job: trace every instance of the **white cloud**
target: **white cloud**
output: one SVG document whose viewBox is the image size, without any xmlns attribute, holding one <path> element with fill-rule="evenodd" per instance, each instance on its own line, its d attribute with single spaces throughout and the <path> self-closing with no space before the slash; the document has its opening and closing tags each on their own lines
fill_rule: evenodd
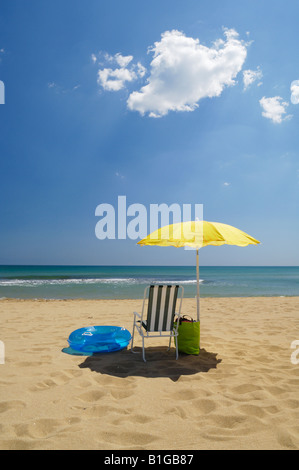
<svg viewBox="0 0 299 470">
<path fill-rule="evenodd" d="M 130 56 L 123 56 L 119 53 L 117 53 L 114 57 L 117 63 L 120 67 L 127 67 L 132 60 L 133 60 L 133 56 L 129 55 Z"/>
<path fill-rule="evenodd" d="M 110 54 L 105 54 L 105 60 L 109 63 L 115 63 L 119 68 L 112 69 L 111 67 L 98 70 L 98 84 L 103 87 L 104 90 L 111 91 L 118 91 L 125 88 L 127 82 L 131 82 L 139 78 L 141 78 L 145 75 L 146 69 L 139 62 L 136 64 L 131 64 L 133 60 L 133 56 L 122 56 L 119 52 L 113 56 L 108 55 Z M 130 67 L 128 69 L 130 63 Z"/>
<path fill-rule="evenodd" d="M 293 116 L 289 115 L 284 116 L 286 113 L 286 109 L 289 104 L 288 102 L 284 102 L 280 96 L 277 96 L 269 98 L 264 97 L 259 101 L 261 106 L 263 110 L 262 115 L 267 118 L 272 120 L 275 123 L 280 123 L 285 120 L 289 119 Z"/>
<path fill-rule="evenodd" d="M 76 85 L 71 88 L 65 88 L 61 86 L 54 82 L 49 82 L 48 84 L 48 88 L 51 89 L 52 89 L 58 94 L 62 94 L 71 93 L 75 91 L 81 87 L 81 85 L 80 84 Z"/>
<path fill-rule="evenodd" d="M 210 48 L 201 44 L 198 39 L 187 37 L 183 33 L 176 30 L 164 32 L 161 37 L 161 41 L 156 43 L 150 50 L 153 54 L 153 59 L 151 63 L 151 72 L 146 84 L 138 91 L 134 91 L 129 97 L 127 102 L 129 110 L 136 110 L 142 115 L 148 113 L 152 117 L 159 117 L 165 115 L 170 111 L 192 111 L 197 108 L 200 100 L 207 97 L 211 98 L 220 96 L 224 88 L 235 84 L 235 78 L 241 70 L 247 55 L 247 44 L 239 39 L 238 33 L 234 30 L 224 29 L 225 40 L 219 39 Z"/>
<path fill-rule="evenodd" d="M 262 80 L 260 79 L 264 76 L 263 75 L 259 67 L 258 66 L 257 70 L 250 70 L 250 69 L 243 71 L 243 76 L 244 90 L 245 90 L 253 83 L 257 80 Z M 262 84 L 260 83 L 259 83 L 258 86 Z"/>
<path fill-rule="evenodd" d="M 297 104 L 299 104 L 299 80 L 296 80 L 292 82 L 291 85 L 290 90 L 291 88 L 291 102 L 296 105 Z"/>
<path fill-rule="evenodd" d="M 226 187 L 228 187 L 232 184 L 228 182 L 224 182 L 223 185 Z"/>
<path fill-rule="evenodd" d="M 136 68 L 137 66 L 137 72 L 138 76 L 142 78 L 146 73 L 146 68 L 139 62 L 138 61 Z"/>
<path fill-rule="evenodd" d="M 105 90 L 112 91 L 118 91 L 125 87 L 125 83 L 133 81 L 137 78 L 135 72 L 124 68 L 115 69 L 115 70 L 108 68 L 102 69 L 104 70 L 99 70 L 98 75 L 98 82 Z"/>
</svg>

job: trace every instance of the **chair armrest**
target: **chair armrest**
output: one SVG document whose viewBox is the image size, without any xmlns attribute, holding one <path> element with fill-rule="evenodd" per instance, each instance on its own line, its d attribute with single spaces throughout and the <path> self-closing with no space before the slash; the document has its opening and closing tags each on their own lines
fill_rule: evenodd
<svg viewBox="0 0 299 470">
<path fill-rule="evenodd" d="M 136 317 L 137 315 L 141 320 L 141 315 L 136 312 L 134 312 L 134 316 Z"/>
</svg>

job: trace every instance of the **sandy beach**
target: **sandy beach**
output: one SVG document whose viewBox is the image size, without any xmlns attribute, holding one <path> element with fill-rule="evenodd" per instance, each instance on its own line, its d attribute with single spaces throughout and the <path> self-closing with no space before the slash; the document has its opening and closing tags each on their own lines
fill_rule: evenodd
<svg viewBox="0 0 299 470">
<path fill-rule="evenodd" d="M 133 310 L 141 311 L 142 301 L 135 300 L 0 300 L 1 327 L 0 340 L 5 344 L 5 363 L 0 365 L 0 449 L 82 449 L 129 450 L 264 449 L 281 449 L 290 450 L 299 449 L 299 366 L 291 363 L 291 343 L 299 338 L 298 323 L 299 297 L 278 298 L 204 298 L 201 302 L 201 351 L 199 356 L 181 355 L 176 362 L 174 346 L 167 352 L 167 339 L 154 339 L 147 342 L 147 364 L 143 362 L 140 354 L 133 354 L 128 350 L 93 357 L 69 355 L 62 350 L 68 347 L 67 338 L 74 329 L 92 325 L 117 325 L 132 330 Z M 195 315 L 195 300 L 185 299 L 181 313 Z M 137 346 L 142 345 L 138 338 Z"/>
</svg>

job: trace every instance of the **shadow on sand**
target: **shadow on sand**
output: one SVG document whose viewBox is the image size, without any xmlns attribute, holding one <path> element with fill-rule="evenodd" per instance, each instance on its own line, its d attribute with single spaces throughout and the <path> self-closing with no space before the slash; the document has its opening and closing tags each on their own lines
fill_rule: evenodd
<svg viewBox="0 0 299 470">
<path fill-rule="evenodd" d="M 200 373 L 205 373 L 212 369 L 216 369 L 218 364 L 221 363 L 221 359 L 217 359 L 217 354 L 208 352 L 202 348 L 198 356 L 187 355 L 180 353 L 177 361 L 175 355 L 174 349 L 168 350 L 162 347 L 146 347 L 146 364 L 142 359 L 141 348 L 136 348 L 134 354 L 128 349 L 108 354 L 95 354 L 86 358 L 79 366 L 81 368 L 88 368 L 92 371 L 117 377 L 123 378 L 133 376 L 156 378 L 167 377 L 176 382 L 180 377 Z"/>
</svg>

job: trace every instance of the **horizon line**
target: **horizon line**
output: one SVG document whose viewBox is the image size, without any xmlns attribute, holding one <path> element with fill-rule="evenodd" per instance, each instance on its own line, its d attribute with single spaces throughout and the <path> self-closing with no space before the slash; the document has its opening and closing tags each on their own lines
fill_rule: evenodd
<svg viewBox="0 0 299 470">
<path fill-rule="evenodd" d="M 74 264 L 0 264 L 0 268 L 3 267 L 193 267 L 193 264 L 183 265 L 141 265 L 119 264 L 104 265 Z M 295 267 L 293 268 L 299 267 L 299 265 L 208 265 L 202 264 L 201 267 L 260 267 L 286 267 L 290 268 Z"/>
</svg>

